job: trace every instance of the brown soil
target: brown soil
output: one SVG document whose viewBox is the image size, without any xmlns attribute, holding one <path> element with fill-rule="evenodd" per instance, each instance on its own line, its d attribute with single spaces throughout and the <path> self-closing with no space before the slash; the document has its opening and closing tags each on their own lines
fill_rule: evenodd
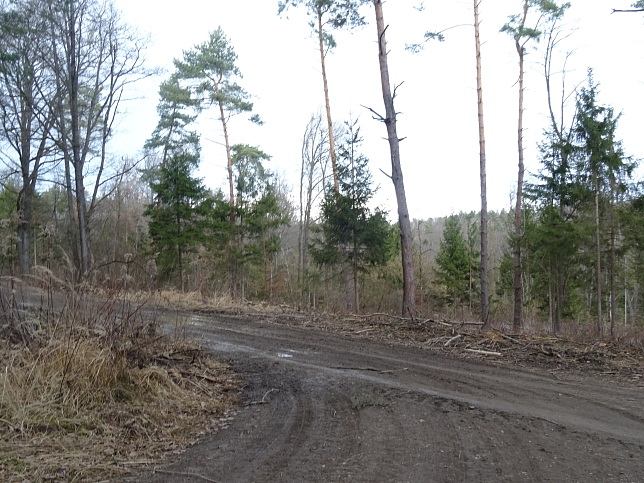
<svg viewBox="0 0 644 483">
<path fill-rule="evenodd" d="M 158 482 L 258 482 L 277 481 L 300 482 L 360 481 L 367 482 L 542 481 L 601 482 L 644 482 L 644 414 L 643 359 L 641 350 L 600 343 L 588 346 L 558 339 L 505 337 L 498 333 L 483 335 L 429 321 L 423 323 L 385 319 L 362 319 L 333 322 L 306 316 L 241 316 L 202 314 L 185 316 L 186 330 L 200 339 L 203 346 L 232 364 L 245 381 L 246 404 L 227 427 L 190 449 L 175 460 L 129 477 L 125 481 Z"/>
</svg>

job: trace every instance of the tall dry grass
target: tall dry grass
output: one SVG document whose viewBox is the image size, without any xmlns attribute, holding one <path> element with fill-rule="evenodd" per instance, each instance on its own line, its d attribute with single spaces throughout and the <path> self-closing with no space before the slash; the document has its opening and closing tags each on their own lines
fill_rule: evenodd
<svg viewBox="0 0 644 483">
<path fill-rule="evenodd" d="M 210 358 L 181 338 L 160 334 L 157 321 L 141 302 L 134 302 L 116 293 L 104 299 L 68 287 L 64 294 L 50 289 L 45 292 L 19 285 L 16 280 L 4 280 L 0 285 L 0 481 L 86 481 L 117 475 L 139 464 L 151 464 L 164 452 L 177 451 L 205 431 L 218 425 L 221 417 L 232 408 L 238 396 L 238 382 L 228 367 Z"/>
</svg>

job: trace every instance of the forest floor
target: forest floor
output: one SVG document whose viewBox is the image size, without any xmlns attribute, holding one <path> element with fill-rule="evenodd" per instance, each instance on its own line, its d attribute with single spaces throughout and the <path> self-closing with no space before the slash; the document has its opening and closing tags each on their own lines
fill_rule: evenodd
<svg viewBox="0 0 644 483">
<path fill-rule="evenodd" d="M 514 481 L 644 482 L 644 350 L 632 344 L 601 342 L 582 343 L 554 337 L 509 336 L 496 331 L 480 334 L 477 327 L 433 320 L 415 321 L 379 316 L 338 319 L 298 314 L 234 314 L 204 311 L 184 314 L 183 326 L 202 346 L 230 363 L 244 381 L 244 404 L 226 428 L 208 436 L 174 460 L 130 476 L 126 481 L 169 482 L 363 481 L 393 482 Z"/>
<path fill-rule="evenodd" d="M 495 331 L 481 334 L 477 326 L 452 323 L 446 320 L 408 320 L 382 315 L 337 318 L 260 306 L 224 309 L 165 301 L 156 308 L 149 302 L 134 311 L 143 321 L 152 315 L 167 334 L 143 340 L 145 358 L 130 356 L 130 386 L 154 387 L 157 399 L 126 397 L 107 405 L 91 407 L 92 415 L 63 421 L 43 414 L 38 402 L 22 409 L 22 420 L 9 419 L 7 381 L 20 344 L 0 343 L 0 353 L 5 370 L 0 419 L 0 477 L 5 481 L 240 482 L 304 482 L 355 481 L 374 482 L 531 481 L 644 482 L 644 351 L 641 343 L 571 340 L 564 338 L 510 335 Z M 33 380 L 34 366 L 42 366 L 43 354 L 55 352 L 51 345 L 41 348 L 32 366 L 23 362 Z M 112 302 L 107 311 L 114 320 L 123 320 Z M 77 337 L 67 338 L 66 345 L 73 341 L 73 355 L 80 353 Z M 48 424 L 36 424 L 30 419 L 47 416 Z M 92 315 L 106 310 L 104 302 L 99 309 L 84 310 Z M 100 360 L 98 355 L 88 352 L 86 360 Z"/>
</svg>

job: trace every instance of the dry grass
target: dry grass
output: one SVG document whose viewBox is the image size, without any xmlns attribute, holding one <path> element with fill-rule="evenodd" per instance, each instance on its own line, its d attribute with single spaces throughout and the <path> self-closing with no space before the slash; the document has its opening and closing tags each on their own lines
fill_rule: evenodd
<svg viewBox="0 0 644 483">
<path fill-rule="evenodd" d="M 0 473 L 0 481 L 93 481 L 115 476 L 153 462 L 167 452 L 179 452 L 207 432 L 221 426 L 238 401 L 240 382 L 227 366 L 212 359 L 196 347 L 171 336 L 159 336 L 154 321 L 147 320 L 138 305 L 131 305 L 116 297 L 97 303 L 74 291 L 59 301 L 59 311 L 49 312 L 16 300 L 16 291 L 1 285 L 0 292 Z"/>
<path fill-rule="evenodd" d="M 265 314 L 272 315 L 295 312 L 293 308 L 284 304 L 277 305 L 266 302 L 257 302 L 245 300 L 235 300 L 227 294 L 221 294 L 206 296 L 199 292 L 181 292 L 174 290 L 162 290 L 149 293 L 132 293 L 127 296 L 132 301 L 146 300 L 148 304 L 170 309 L 211 313 L 220 313 L 242 315 L 254 314 L 259 315 Z"/>
</svg>

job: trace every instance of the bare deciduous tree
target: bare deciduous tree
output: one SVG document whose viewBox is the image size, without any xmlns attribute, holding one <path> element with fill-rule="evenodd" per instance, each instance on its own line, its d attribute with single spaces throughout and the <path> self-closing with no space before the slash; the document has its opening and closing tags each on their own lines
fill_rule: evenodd
<svg viewBox="0 0 644 483">
<path fill-rule="evenodd" d="M 36 186 L 46 165 L 54 160 L 52 156 L 52 143 L 50 134 L 53 118 L 47 100 L 56 95 L 51 83 L 51 73 L 47 70 L 43 53 L 46 49 L 47 41 L 46 19 L 43 14 L 44 3 L 39 0 L 27 0 L 22 2 L 3 1 L 0 5 L 0 41 L 2 48 L 0 59 L 0 136 L 9 145 L 11 154 L 7 154 L 2 160 L 7 166 L 11 174 L 19 173 L 21 183 L 17 195 L 17 246 L 19 269 L 22 274 L 29 273 L 31 266 L 32 223 L 33 203 L 36 192 Z"/>
<path fill-rule="evenodd" d="M 327 136 L 329 132 L 325 129 L 322 117 L 319 113 L 312 116 L 306 127 L 302 143 L 302 159 L 300 181 L 300 190 L 299 194 L 300 200 L 298 243 L 298 284 L 302 294 L 303 302 L 307 303 L 310 293 L 308 282 L 308 249 L 310 241 L 310 229 L 314 205 L 324 193 L 325 183 L 328 177 L 327 169 L 329 160 L 329 146 Z"/>
<path fill-rule="evenodd" d="M 79 279 L 87 278 L 91 267 L 90 232 L 90 212 L 96 207 L 108 164 L 107 144 L 113 133 L 113 128 L 125 87 L 129 84 L 149 74 L 143 67 L 142 53 L 146 42 L 121 20 L 120 15 L 112 0 L 54 0 L 48 4 L 48 18 L 50 25 L 50 67 L 55 78 L 57 93 L 55 106 L 57 141 L 64 161 L 69 213 L 74 257 Z"/>
</svg>

